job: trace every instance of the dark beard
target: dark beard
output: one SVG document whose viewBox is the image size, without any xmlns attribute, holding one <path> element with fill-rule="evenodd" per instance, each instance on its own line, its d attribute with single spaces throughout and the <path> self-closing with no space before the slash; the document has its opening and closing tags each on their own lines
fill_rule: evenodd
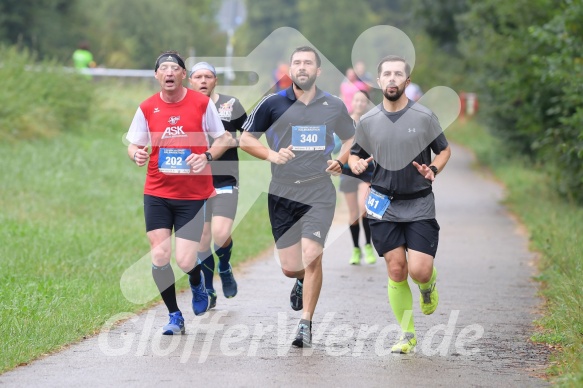
<svg viewBox="0 0 583 388">
<path fill-rule="evenodd" d="M 311 88 L 314 84 L 316 80 L 316 79 L 315 75 L 314 78 L 310 77 L 305 81 L 301 84 L 296 77 L 292 77 L 292 80 L 295 86 L 300 89 L 305 91 L 311 89 Z"/>
<path fill-rule="evenodd" d="M 386 88 L 383 92 L 384 97 L 388 99 L 389 101 L 394 102 L 398 100 L 402 95 L 403 94 L 405 89 L 399 89 L 397 86 L 397 90 L 395 94 L 391 96 L 386 90 Z"/>
</svg>

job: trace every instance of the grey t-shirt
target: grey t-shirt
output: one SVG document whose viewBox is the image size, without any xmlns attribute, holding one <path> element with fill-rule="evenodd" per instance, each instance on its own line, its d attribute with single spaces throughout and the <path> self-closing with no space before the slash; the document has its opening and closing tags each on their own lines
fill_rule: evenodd
<svg viewBox="0 0 583 388">
<path fill-rule="evenodd" d="M 364 115 L 357 126 L 354 143 L 350 153 L 365 158 L 373 156 L 375 164 L 371 185 L 381 188 L 388 192 L 398 194 L 408 194 L 415 193 L 430 187 L 432 182 L 423 177 L 412 164 L 413 161 L 427 165 L 431 165 L 431 152 L 438 154 L 447 147 L 448 143 L 444 135 L 437 118 L 430 110 L 418 103 L 409 100 L 408 105 L 402 110 L 398 112 L 387 112 L 380 104 Z M 383 216 L 383 220 L 402 222 L 407 222 L 435 218 L 435 208 L 433 192 L 426 197 L 408 200 L 393 200 Z"/>
</svg>

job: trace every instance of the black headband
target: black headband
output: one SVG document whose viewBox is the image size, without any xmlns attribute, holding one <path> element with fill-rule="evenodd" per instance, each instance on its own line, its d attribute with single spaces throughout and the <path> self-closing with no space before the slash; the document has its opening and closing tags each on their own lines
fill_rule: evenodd
<svg viewBox="0 0 583 388">
<path fill-rule="evenodd" d="M 157 59 L 155 66 L 155 72 L 157 71 L 161 63 L 166 62 L 172 62 L 177 64 L 184 69 L 186 69 L 185 66 L 184 61 L 178 55 L 171 53 L 169 54 L 164 54 Z"/>
</svg>

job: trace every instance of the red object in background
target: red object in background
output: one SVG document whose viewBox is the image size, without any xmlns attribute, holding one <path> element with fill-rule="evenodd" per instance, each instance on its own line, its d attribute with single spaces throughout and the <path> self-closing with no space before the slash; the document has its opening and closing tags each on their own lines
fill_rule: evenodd
<svg viewBox="0 0 583 388">
<path fill-rule="evenodd" d="M 461 108 L 460 116 L 464 117 L 465 116 L 472 116 L 476 114 L 478 110 L 478 97 L 476 93 L 471 93 L 461 92 L 459 96 L 460 96 Z"/>
<path fill-rule="evenodd" d="M 276 88 L 277 91 L 289 88 L 292 84 L 292 81 L 289 76 L 289 66 L 285 64 L 280 64 L 276 70 L 275 74 L 276 86 L 275 84 Z"/>
</svg>

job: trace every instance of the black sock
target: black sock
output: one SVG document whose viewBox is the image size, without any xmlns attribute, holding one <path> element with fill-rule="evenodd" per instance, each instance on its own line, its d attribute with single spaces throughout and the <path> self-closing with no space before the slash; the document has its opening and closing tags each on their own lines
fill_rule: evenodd
<svg viewBox="0 0 583 388">
<path fill-rule="evenodd" d="M 166 266 L 158 267 L 152 264 L 152 275 L 160 293 L 164 302 L 170 313 L 179 311 L 176 298 L 175 281 L 174 273 L 170 264 L 164 265 Z"/>
<path fill-rule="evenodd" d="M 215 262 L 214 257 L 210 249 L 206 250 L 208 251 L 203 252 L 199 252 L 199 257 L 202 262 L 202 269 L 205 279 L 205 287 L 208 289 L 213 289 L 213 279 L 215 267 Z"/>
<path fill-rule="evenodd" d="M 220 272 L 224 272 L 229 270 L 229 263 L 231 256 L 233 244 L 232 238 L 229 245 L 225 247 L 220 247 L 215 244 L 214 246 L 215 252 L 219 261 L 218 268 Z"/>
<path fill-rule="evenodd" d="M 368 218 L 364 217 L 363 216 L 362 220 L 364 232 L 365 234 L 366 244 L 370 244 L 371 242 L 371 233 L 370 229 L 369 222 Z"/>
<path fill-rule="evenodd" d="M 350 231 L 352 236 L 354 247 L 359 247 L 359 240 L 360 226 L 358 220 L 355 223 L 350 225 Z"/>
<path fill-rule="evenodd" d="M 192 270 L 188 272 L 190 285 L 194 286 L 195 287 L 199 286 L 201 281 L 201 269 L 202 265 L 201 264 L 197 264 Z"/>
</svg>

